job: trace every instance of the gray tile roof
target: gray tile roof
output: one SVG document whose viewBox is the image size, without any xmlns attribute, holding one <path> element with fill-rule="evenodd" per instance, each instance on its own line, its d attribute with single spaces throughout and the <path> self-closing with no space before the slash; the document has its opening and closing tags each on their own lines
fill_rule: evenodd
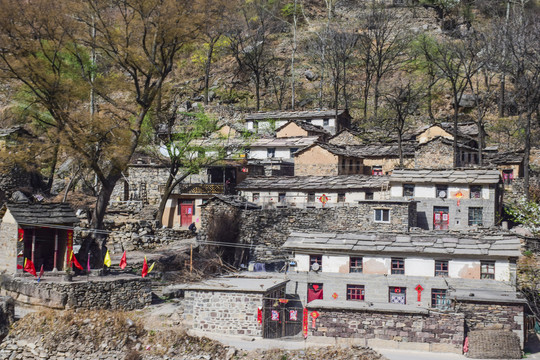
<svg viewBox="0 0 540 360">
<path fill-rule="evenodd" d="M 324 149 L 335 155 L 348 157 L 361 158 L 360 153 L 353 147 L 346 147 L 317 142 L 296 152 L 294 156 L 297 156 L 306 150 L 314 146 L 319 146 Z"/>
<path fill-rule="evenodd" d="M 196 290 L 207 291 L 240 292 L 259 293 L 264 293 L 277 287 L 284 286 L 289 280 L 282 276 L 267 276 L 258 278 L 249 276 L 241 276 L 229 277 L 220 277 L 203 281 L 198 283 L 173 285 L 168 287 L 169 292 L 171 289 L 178 290 L 198 291 Z"/>
<path fill-rule="evenodd" d="M 371 157 L 399 157 L 399 145 L 395 144 L 374 144 L 354 146 L 348 146 L 347 148 L 355 152 L 358 156 L 366 158 Z M 402 143 L 402 149 L 404 156 L 414 156 L 415 152 L 415 144 L 411 143 Z"/>
<path fill-rule="evenodd" d="M 421 183 L 460 184 L 497 184 L 500 180 L 500 173 L 498 170 L 476 169 L 452 170 L 408 169 L 403 169 L 401 170 L 394 170 L 390 178 L 390 183 Z"/>
<path fill-rule="evenodd" d="M 524 153 L 523 149 L 518 151 L 509 152 L 501 153 L 491 153 L 489 152 L 483 153 L 484 159 L 487 164 L 495 165 L 514 164 L 519 164 L 523 162 L 524 158 Z"/>
<path fill-rule="evenodd" d="M 440 233 L 420 234 L 409 233 L 403 234 L 375 232 L 353 233 L 324 233 L 292 232 L 283 246 L 284 249 L 299 251 L 304 250 L 308 252 L 319 251 L 323 253 L 335 251 L 350 253 L 366 253 L 407 254 L 441 255 L 459 257 L 469 257 L 498 258 L 519 257 L 521 253 L 521 243 L 519 237 L 503 234 L 495 235 L 485 234 L 479 237 L 475 237 L 469 234 Z"/>
<path fill-rule="evenodd" d="M 79 220 L 75 213 L 69 204 L 65 203 L 39 203 L 35 204 L 23 203 L 9 203 L 5 204 L 19 225 L 41 225 L 46 226 L 46 224 L 58 225 L 59 224 L 78 224 Z M 5 212 L 5 208 L 1 210 Z"/>
<path fill-rule="evenodd" d="M 256 140 L 249 145 L 251 148 L 258 147 L 297 147 L 299 148 L 308 146 L 314 144 L 318 140 L 318 136 L 312 136 L 308 137 L 301 137 L 279 138 L 261 138 Z"/>
<path fill-rule="evenodd" d="M 322 135 L 326 135 L 330 136 L 331 134 L 322 127 L 317 125 L 312 124 L 305 121 L 290 121 L 276 129 L 276 132 L 282 129 L 291 123 L 294 123 L 303 129 L 309 132 L 311 132 L 318 133 Z"/>
<path fill-rule="evenodd" d="M 382 185 L 388 184 L 388 176 L 350 175 L 342 175 L 340 176 L 288 176 L 258 177 L 249 177 L 235 187 L 239 190 L 260 189 L 307 190 L 347 190 L 358 189 L 381 188 Z"/>
<path fill-rule="evenodd" d="M 303 119 L 331 118 L 335 116 L 336 112 L 335 110 L 319 110 L 317 111 L 283 111 L 263 112 L 247 114 L 245 117 L 245 120 L 255 120 L 278 119 L 286 120 L 291 119 Z M 346 113 L 346 110 L 338 110 L 338 117 Z"/>
<path fill-rule="evenodd" d="M 216 195 L 210 199 L 205 204 L 201 205 L 201 207 L 205 207 L 206 206 L 213 201 L 221 201 L 229 205 L 240 208 L 245 209 L 261 209 L 259 208 L 261 207 L 254 203 L 247 201 L 242 200 L 235 196 L 229 195 Z"/>
</svg>

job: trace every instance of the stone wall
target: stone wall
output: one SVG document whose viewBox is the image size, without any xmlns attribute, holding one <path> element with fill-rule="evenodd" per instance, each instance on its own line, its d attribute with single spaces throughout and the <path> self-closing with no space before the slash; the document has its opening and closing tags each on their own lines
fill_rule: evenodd
<svg viewBox="0 0 540 360">
<path fill-rule="evenodd" d="M 522 348 L 524 344 L 524 304 L 502 304 L 474 302 L 458 302 L 455 307 L 456 312 L 457 311 L 465 314 L 465 322 L 467 331 L 480 330 L 506 330 L 513 331 L 519 337 Z"/>
<path fill-rule="evenodd" d="M 408 231 L 409 227 L 415 226 L 416 212 L 416 202 L 362 201 L 352 207 L 314 208 L 299 209 L 293 208 L 266 209 L 252 210 L 238 209 L 240 220 L 239 243 L 253 243 L 255 247 L 251 260 L 262 262 L 267 262 L 284 260 L 289 256 L 280 249 L 291 232 L 295 230 L 328 232 L 345 231 L 349 232 L 374 230 L 381 231 Z M 201 240 L 207 240 L 206 229 L 209 217 L 217 216 L 221 213 L 230 213 L 234 210 L 230 205 L 218 200 L 214 200 L 203 208 L 201 218 L 201 228 L 199 234 Z M 390 223 L 374 222 L 374 208 L 381 208 L 390 209 Z M 268 247 L 275 249 L 270 251 Z"/>
<path fill-rule="evenodd" d="M 453 151 L 452 146 L 444 143 L 440 140 L 434 140 L 428 143 L 423 144 L 419 146 L 415 153 L 415 168 L 420 169 L 449 169 L 453 168 Z"/>
<path fill-rule="evenodd" d="M 158 204 L 161 198 L 161 194 L 159 190 L 159 186 L 166 183 L 169 173 L 167 168 L 157 165 L 131 165 L 128 169 L 126 176 L 128 180 L 127 185 L 125 179 L 118 181 L 111 196 L 111 200 L 118 200 L 122 201 L 129 200 L 141 200 L 142 193 L 142 189 L 146 187 L 147 198 L 142 200 L 150 204 Z M 125 194 L 129 195 L 127 199 L 125 198 Z"/>
<path fill-rule="evenodd" d="M 1 297 L 0 300 L 0 342 L 8 335 L 11 325 L 15 322 L 14 300 L 10 297 Z"/>
<path fill-rule="evenodd" d="M 137 278 L 115 280 L 111 279 L 104 279 L 103 281 L 85 280 L 70 282 L 46 282 L 47 279 L 37 284 L 33 278 L 16 278 L 6 275 L 0 275 L 0 294 L 4 296 L 11 296 L 18 302 L 26 304 L 58 309 L 80 308 L 93 309 L 132 310 L 142 308 L 151 303 L 152 295 L 149 280 Z"/>
<path fill-rule="evenodd" d="M 317 336 L 337 338 L 363 338 L 368 345 L 371 339 L 385 340 L 403 343 L 426 343 L 440 345 L 431 348 L 432 351 L 460 351 L 464 340 L 464 315 L 458 313 L 448 314 L 432 312 L 428 314 L 421 314 L 401 312 L 388 312 L 318 309 L 310 305 L 310 310 L 317 310 L 320 315 L 316 320 L 316 328 L 309 327 L 312 336 Z"/>
<path fill-rule="evenodd" d="M 231 292 L 205 291 L 200 291 L 186 290 L 184 297 L 184 315 L 186 322 L 191 323 L 194 330 L 220 334 L 235 335 L 262 336 L 262 326 L 257 321 L 257 308 L 263 306 L 263 293 Z"/>
</svg>

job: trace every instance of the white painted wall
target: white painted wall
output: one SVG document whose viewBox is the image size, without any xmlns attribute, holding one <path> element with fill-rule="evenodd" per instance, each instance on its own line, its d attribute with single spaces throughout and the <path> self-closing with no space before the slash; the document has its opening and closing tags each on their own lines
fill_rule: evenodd
<svg viewBox="0 0 540 360">
<path fill-rule="evenodd" d="M 310 256 L 308 255 L 300 254 L 296 254 L 295 256 L 295 260 L 297 263 L 296 270 L 300 272 L 306 272 L 310 270 L 309 267 L 309 262 Z M 323 261 L 323 265 L 324 267 L 324 263 Z"/>
<path fill-rule="evenodd" d="M 409 257 L 405 259 L 405 275 L 412 276 L 434 276 L 434 271 L 435 261 L 434 259 L 430 259 L 415 257 Z"/>
<path fill-rule="evenodd" d="M 336 273 L 340 272 L 340 267 L 342 273 L 349 273 L 349 256 L 343 256 L 333 255 L 329 256 L 325 255 L 322 258 L 322 264 L 323 272 L 331 272 Z"/>
<path fill-rule="evenodd" d="M 483 186 L 482 191 L 482 198 L 485 199 L 489 199 L 490 197 L 490 190 L 488 186 Z"/>
<path fill-rule="evenodd" d="M 308 192 L 292 191 L 283 191 L 286 195 L 286 204 L 294 204 L 298 206 L 312 205 L 314 206 L 321 205 L 319 199 L 324 193 L 329 199 L 327 204 L 338 204 L 338 192 L 314 192 L 315 196 L 315 202 L 308 202 Z M 247 191 L 241 191 L 238 193 L 249 201 L 253 201 L 253 193 L 259 193 L 259 201 L 256 202 L 261 205 L 266 204 L 274 204 L 278 202 L 278 196 L 281 191 L 259 191 L 251 190 Z M 365 191 L 361 190 L 356 192 L 345 192 L 345 203 L 354 204 L 358 201 L 365 200 Z M 383 195 L 380 191 L 374 191 L 374 199 L 377 200 L 382 199 Z"/>
<path fill-rule="evenodd" d="M 510 270 L 510 263 L 507 261 L 503 260 L 499 260 L 495 262 L 495 280 L 500 281 L 508 282 L 511 281 Z"/>
<path fill-rule="evenodd" d="M 268 152 L 267 147 L 251 147 L 250 150 L 248 158 L 251 159 L 268 159 Z M 290 151 L 291 147 L 278 147 L 280 148 L 275 148 L 275 154 L 274 158 L 289 159 L 291 159 L 291 156 Z"/>
<path fill-rule="evenodd" d="M 460 278 L 460 272 L 461 272 L 467 268 L 471 268 L 476 266 L 480 267 L 480 261 L 478 260 L 462 259 L 454 259 L 449 261 L 448 269 L 449 271 L 449 277 L 454 278 Z"/>
</svg>

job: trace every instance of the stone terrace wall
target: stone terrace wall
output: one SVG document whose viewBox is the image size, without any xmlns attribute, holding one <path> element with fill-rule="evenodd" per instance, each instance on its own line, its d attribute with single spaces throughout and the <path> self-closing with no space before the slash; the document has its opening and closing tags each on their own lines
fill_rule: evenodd
<svg viewBox="0 0 540 360">
<path fill-rule="evenodd" d="M 152 296 L 149 280 L 141 279 L 122 279 L 107 281 L 56 282 L 52 283 L 45 282 L 35 283 L 34 279 L 15 278 L 5 275 L 0 275 L 0 294 L 12 296 L 16 301 L 28 304 L 59 309 L 77 308 L 96 309 L 131 310 L 142 308 L 151 303 Z"/>
<path fill-rule="evenodd" d="M 468 331 L 479 330 L 509 330 L 514 332 L 519 337 L 522 348 L 524 344 L 524 305 L 514 304 L 503 304 L 472 302 L 460 302 L 456 304 L 455 310 L 465 314 L 465 321 Z"/>
<path fill-rule="evenodd" d="M 252 256 L 256 261 L 265 262 L 285 260 L 287 257 L 280 249 L 291 232 L 295 230 L 304 231 L 334 232 L 339 231 L 408 231 L 410 225 L 409 218 L 416 219 L 415 208 L 416 203 L 379 203 L 366 201 L 350 207 L 316 208 L 299 209 L 295 208 L 285 208 L 258 210 L 251 210 L 239 209 L 239 215 L 241 219 L 239 241 L 243 243 L 254 243 L 256 247 Z M 221 212 L 231 213 L 234 208 L 223 202 L 215 200 L 203 208 L 201 226 L 199 234 L 201 240 L 207 240 L 206 233 L 206 226 L 208 222 L 208 217 L 215 216 Z M 391 223 L 375 223 L 373 211 L 376 208 L 390 208 L 391 217 Z M 268 250 L 267 247 L 272 248 L 276 250 Z M 410 216 L 411 212 L 415 216 Z"/>
<path fill-rule="evenodd" d="M 387 313 L 370 311 L 334 310 L 321 309 L 316 311 L 321 315 L 317 318 L 315 330 L 310 327 L 311 335 L 338 338 L 364 338 L 369 347 L 370 339 L 388 340 L 398 342 L 438 344 L 432 346 L 431 351 L 459 351 L 463 345 L 464 337 L 464 314 L 452 314 L 432 313 L 428 315 L 404 313 Z M 316 310 L 313 306 L 309 310 Z"/>
<path fill-rule="evenodd" d="M 229 292 L 205 291 L 194 291 L 186 290 L 184 297 L 184 316 L 187 322 L 192 323 L 193 330 L 215 333 L 234 335 L 262 336 L 262 326 L 257 321 L 257 308 L 263 305 L 263 293 Z"/>
</svg>

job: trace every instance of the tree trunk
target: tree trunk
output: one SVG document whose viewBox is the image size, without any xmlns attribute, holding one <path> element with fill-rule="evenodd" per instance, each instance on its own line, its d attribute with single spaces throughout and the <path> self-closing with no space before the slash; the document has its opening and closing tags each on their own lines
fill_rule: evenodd
<svg viewBox="0 0 540 360">
<path fill-rule="evenodd" d="M 459 158 L 457 142 L 458 130 L 458 121 L 459 107 L 459 103 L 457 91 L 454 86 L 454 92 L 453 90 L 454 98 L 454 119 L 453 138 L 454 136 L 453 143 L 453 168 L 457 168 L 459 164 Z"/>
<path fill-rule="evenodd" d="M 162 224 L 162 220 L 166 204 L 174 188 L 175 187 L 171 186 L 174 180 L 175 175 L 171 174 L 169 174 L 161 200 L 158 209 L 155 220 L 158 222 L 159 226 L 163 225 Z"/>
<path fill-rule="evenodd" d="M 255 76 L 256 100 L 256 111 L 260 111 L 260 77 L 257 73 Z"/>
<path fill-rule="evenodd" d="M 529 189 L 530 179 L 529 164 L 529 160 L 531 144 L 531 122 L 532 112 L 528 110 L 526 117 L 527 122 L 526 127 L 525 149 L 524 154 L 524 188 L 526 200 L 529 201 L 530 199 L 530 193 Z"/>
<path fill-rule="evenodd" d="M 58 159 L 59 145 L 60 144 L 55 144 L 53 152 L 53 157 L 50 167 L 51 165 L 51 170 L 49 176 L 49 178 L 46 185 L 45 192 L 46 194 L 50 194 L 54 179 L 55 172 Z"/>
<path fill-rule="evenodd" d="M 210 72 L 214 46 L 217 39 L 215 40 L 212 38 L 209 43 L 209 48 L 205 64 L 205 68 L 204 89 L 204 104 L 208 106 L 209 98 L 209 84 Z"/>
<path fill-rule="evenodd" d="M 294 0 L 294 4 L 293 25 L 293 47 L 291 57 L 291 108 L 294 112 L 295 108 L 295 56 L 297 48 L 297 41 L 296 37 L 297 25 L 297 17 L 296 13 L 297 7 L 297 0 Z"/>
<path fill-rule="evenodd" d="M 398 132 L 398 142 L 399 160 L 399 164 L 400 168 L 403 168 L 404 166 L 403 152 L 402 145 L 402 130 L 401 130 L 399 131 Z"/>
<path fill-rule="evenodd" d="M 378 111 L 379 90 L 379 88 L 380 78 L 377 76 L 374 86 L 374 118 L 377 119 Z"/>
<path fill-rule="evenodd" d="M 430 82 L 427 88 L 427 98 L 428 114 L 431 121 L 434 121 L 435 119 L 433 112 L 432 105 L 432 95 L 433 79 L 430 78 Z"/>
</svg>

